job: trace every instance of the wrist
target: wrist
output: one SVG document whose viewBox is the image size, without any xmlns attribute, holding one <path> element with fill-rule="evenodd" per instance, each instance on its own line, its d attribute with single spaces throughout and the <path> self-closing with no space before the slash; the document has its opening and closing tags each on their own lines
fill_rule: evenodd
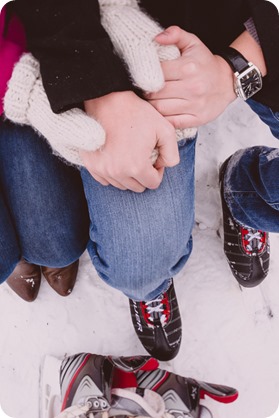
<svg viewBox="0 0 279 418">
<path fill-rule="evenodd" d="M 234 72 L 230 66 L 224 58 L 218 55 L 215 55 L 218 64 L 220 77 L 221 77 L 221 82 L 223 85 L 223 90 L 224 94 L 227 99 L 228 103 L 230 103 L 234 101 L 237 97 L 234 86 L 235 78 Z"/>
<path fill-rule="evenodd" d="M 91 99 L 84 101 L 84 105 L 86 113 L 95 118 L 100 118 L 104 112 L 109 111 L 109 107 L 116 105 L 120 106 L 123 104 L 128 103 L 126 102 L 137 95 L 132 91 L 121 91 L 119 92 L 113 92 L 103 96 L 97 98 Z"/>
<path fill-rule="evenodd" d="M 256 65 L 260 71 L 263 77 L 267 74 L 267 70 L 262 50 L 260 46 L 248 31 L 244 31 L 238 38 L 234 40 L 230 46 L 237 50 L 239 52 L 249 61 Z"/>
<path fill-rule="evenodd" d="M 222 50 L 219 54 L 229 65 L 234 73 L 234 89 L 238 97 L 244 100 L 248 99 L 261 90 L 262 86 L 262 75 L 258 67 L 252 62 L 247 60 L 239 51 L 234 48 L 230 46 Z"/>
</svg>

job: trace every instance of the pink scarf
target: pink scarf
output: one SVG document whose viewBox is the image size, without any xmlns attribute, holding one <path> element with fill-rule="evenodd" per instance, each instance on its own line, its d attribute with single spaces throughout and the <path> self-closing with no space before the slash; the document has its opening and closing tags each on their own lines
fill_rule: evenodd
<svg viewBox="0 0 279 418">
<path fill-rule="evenodd" d="M 5 19 L 6 11 L 4 6 L 1 11 L 0 18 L 0 116 L 3 112 L 3 99 L 7 88 L 7 84 L 11 76 L 13 69 L 14 65 L 19 59 L 21 55 L 25 50 L 26 46 L 26 43 L 24 31 L 22 24 L 16 16 L 13 16 L 10 21 L 7 30 L 4 36 Z"/>
</svg>

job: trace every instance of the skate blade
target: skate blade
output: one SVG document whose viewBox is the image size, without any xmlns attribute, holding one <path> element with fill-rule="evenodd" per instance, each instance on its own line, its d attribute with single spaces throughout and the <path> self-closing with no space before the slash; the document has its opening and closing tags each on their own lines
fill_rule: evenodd
<svg viewBox="0 0 279 418">
<path fill-rule="evenodd" d="M 61 405 L 60 382 L 59 378 L 60 376 L 60 370 L 61 360 L 58 359 L 52 356 L 46 356 L 41 367 L 40 392 L 40 418 L 54 418 L 60 413 L 61 409 Z"/>
<path fill-rule="evenodd" d="M 198 418 L 219 418 L 218 407 L 218 405 L 216 401 L 215 401 L 211 398 L 207 396 L 205 396 L 205 398 L 200 400 L 200 409 L 199 413 Z"/>
<path fill-rule="evenodd" d="M 199 413 L 198 418 L 215 418 L 211 413 L 207 407 L 201 405 L 199 411 Z"/>
</svg>

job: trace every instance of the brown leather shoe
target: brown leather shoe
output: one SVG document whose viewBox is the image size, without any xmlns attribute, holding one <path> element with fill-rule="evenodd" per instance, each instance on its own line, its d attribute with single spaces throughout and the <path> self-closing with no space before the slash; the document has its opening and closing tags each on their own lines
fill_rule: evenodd
<svg viewBox="0 0 279 418">
<path fill-rule="evenodd" d="M 6 281 L 10 288 L 19 296 L 26 301 L 31 302 L 35 300 L 37 296 L 40 287 L 41 279 L 41 270 L 40 266 L 28 263 L 25 259 L 21 259 L 10 276 L 8 278 Z"/>
<path fill-rule="evenodd" d="M 73 288 L 75 284 L 76 279 L 78 270 L 79 260 L 78 260 L 73 263 L 65 267 L 61 268 L 42 267 L 42 272 L 45 278 L 49 284 L 59 295 L 63 296 L 67 296 L 71 293 Z"/>
</svg>

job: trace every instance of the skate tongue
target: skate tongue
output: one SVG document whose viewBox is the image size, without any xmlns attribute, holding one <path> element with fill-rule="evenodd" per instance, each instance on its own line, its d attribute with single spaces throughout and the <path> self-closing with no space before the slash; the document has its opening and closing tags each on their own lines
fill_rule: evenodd
<svg viewBox="0 0 279 418">
<path fill-rule="evenodd" d="M 112 389 L 112 397 L 111 408 L 109 412 L 109 417 L 122 415 L 126 416 L 135 417 L 140 417 L 159 418 L 163 417 L 165 410 L 165 405 L 163 400 L 161 396 L 155 392 L 148 389 L 140 389 L 133 387 L 135 388 L 128 388 L 124 389 L 118 388 Z"/>
<path fill-rule="evenodd" d="M 124 357 L 118 357 L 110 356 L 109 358 L 113 365 L 119 369 L 124 371 L 127 372 L 136 372 L 140 370 L 150 371 L 153 370 L 157 369 L 159 366 L 158 360 L 152 357 L 148 356 L 144 356 Z"/>
</svg>

